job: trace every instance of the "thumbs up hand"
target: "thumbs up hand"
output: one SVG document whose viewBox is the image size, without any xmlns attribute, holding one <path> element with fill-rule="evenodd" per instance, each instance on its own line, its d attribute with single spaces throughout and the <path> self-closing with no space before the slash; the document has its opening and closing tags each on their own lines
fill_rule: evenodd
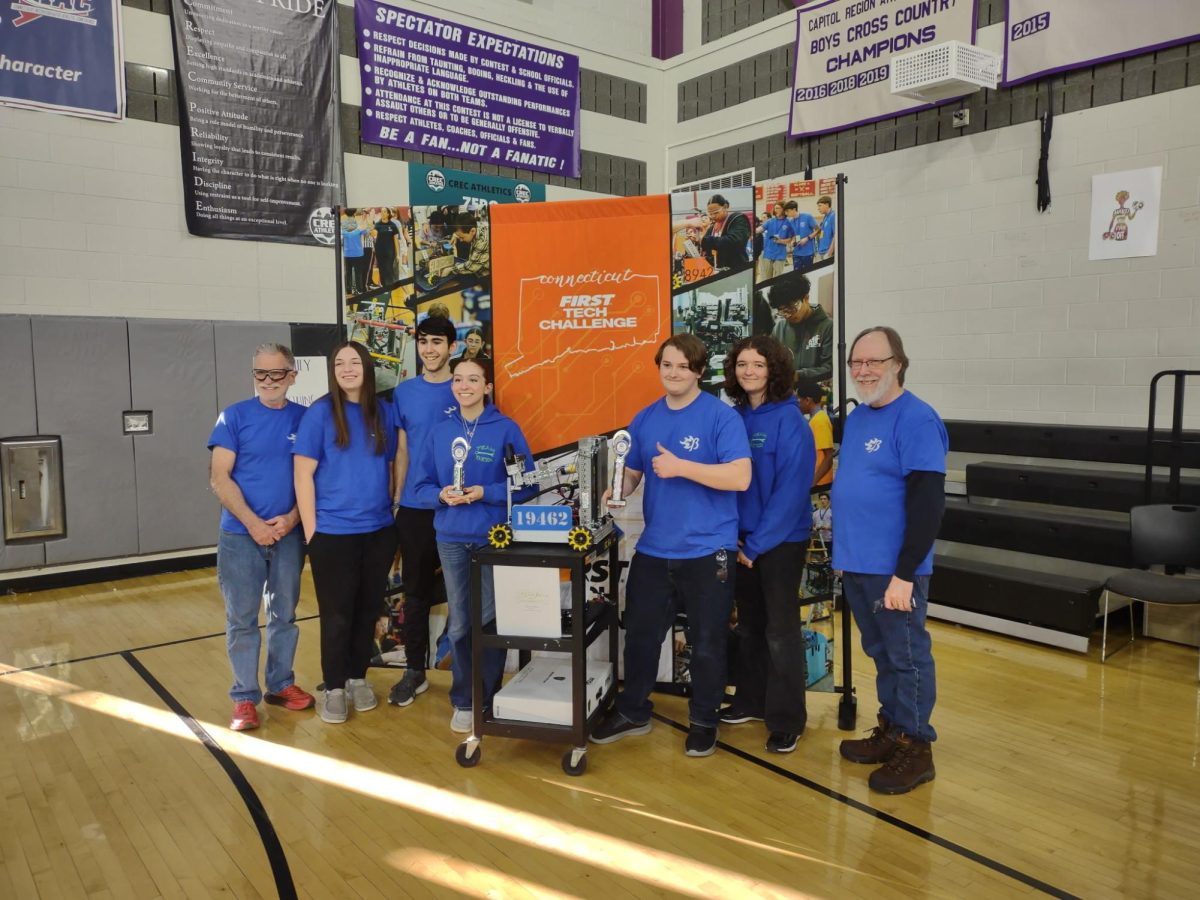
<svg viewBox="0 0 1200 900">
<path fill-rule="evenodd" d="M 667 449 L 660 443 L 655 442 L 659 454 L 652 459 L 652 464 L 655 474 L 662 479 L 682 476 L 684 472 L 685 462 Z"/>
</svg>

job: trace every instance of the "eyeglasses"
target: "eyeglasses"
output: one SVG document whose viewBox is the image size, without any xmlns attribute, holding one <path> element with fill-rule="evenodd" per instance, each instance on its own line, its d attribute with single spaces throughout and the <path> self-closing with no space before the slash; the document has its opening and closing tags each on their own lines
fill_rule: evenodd
<svg viewBox="0 0 1200 900">
<path fill-rule="evenodd" d="M 880 369 L 885 363 L 894 359 L 894 356 L 890 356 L 882 359 L 872 359 L 850 360 L 847 365 L 851 372 L 859 371 L 865 368 L 872 370 Z"/>
<path fill-rule="evenodd" d="M 795 314 L 800 308 L 799 304 L 792 303 L 775 307 L 775 312 L 780 315 L 787 316 Z"/>
<path fill-rule="evenodd" d="M 262 369 L 254 368 L 252 372 L 254 379 L 259 382 L 269 381 L 277 383 L 283 380 L 295 370 L 289 369 Z"/>
</svg>

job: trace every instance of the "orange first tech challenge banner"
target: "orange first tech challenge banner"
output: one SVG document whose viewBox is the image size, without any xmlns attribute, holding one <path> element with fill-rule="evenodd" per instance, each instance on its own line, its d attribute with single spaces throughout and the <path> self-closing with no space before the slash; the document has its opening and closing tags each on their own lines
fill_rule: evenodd
<svg viewBox="0 0 1200 900">
<path fill-rule="evenodd" d="M 601 434 L 626 426 L 636 413 L 662 393 L 653 358 L 659 344 L 671 335 L 669 202 L 666 195 L 643 197 L 492 206 L 493 328 L 497 401 L 502 411 L 518 421 L 535 454 L 563 447 L 586 435 Z"/>
</svg>

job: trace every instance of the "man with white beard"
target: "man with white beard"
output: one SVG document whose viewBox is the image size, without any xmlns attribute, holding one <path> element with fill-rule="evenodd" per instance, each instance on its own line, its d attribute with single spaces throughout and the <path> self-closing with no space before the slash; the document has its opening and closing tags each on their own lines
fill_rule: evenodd
<svg viewBox="0 0 1200 900">
<path fill-rule="evenodd" d="M 936 410 L 903 388 L 909 362 L 897 331 L 879 325 L 861 332 L 850 346 L 848 370 L 861 403 L 846 417 L 838 471 L 833 488 L 833 568 L 843 571 L 843 592 L 861 632 L 863 648 L 877 665 L 878 724 L 865 739 L 841 742 L 840 755 L 853 762 L 882 765 L 870 774 L 869 788 L 885 794 L 902 794 L 935 777 L 931 746 L 937 736 L 929 721 L 936 695 L 934 663 L 925 619 L 934 545 L 944 508 L 945 459 L 949 444 L 947 432 Z"/>
</svg>

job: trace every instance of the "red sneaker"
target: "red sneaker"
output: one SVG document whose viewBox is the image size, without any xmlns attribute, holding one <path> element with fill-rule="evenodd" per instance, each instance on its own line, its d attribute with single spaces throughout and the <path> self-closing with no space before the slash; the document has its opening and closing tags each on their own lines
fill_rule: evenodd
<svg viewBox="0 0 1200 900">
<path fill-rule="evenodd" d="M 297 686 L 293 683 L 277 693 L 267 693 L 264 697 L 265 702 L 272 705 L 282 706 L 286 709 L 296 711 L 308 709 L 314 706 L 315 700 L 313 696 Z"/>
<path fill-rule="evenodd" d="M 258 728 L 260 724 L 255 704 L 250 701 L 235 702 L 234 712 L 229 726 L 231 730 L 238 731 L 250 730 Z"/>
</svg>

